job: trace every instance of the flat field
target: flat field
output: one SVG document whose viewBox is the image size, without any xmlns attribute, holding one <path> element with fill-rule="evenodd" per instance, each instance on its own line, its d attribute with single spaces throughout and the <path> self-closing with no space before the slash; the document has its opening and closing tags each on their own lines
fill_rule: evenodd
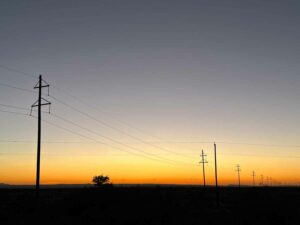
<svg viewBox="0 0 300 225">
<path fill-rule="evenodd" d="M 229 225 L 242 224 L 248 225 L 287 224 L 300 225 L 300 188 L 285 187 L 257 188 L 240 188 L 226 187 L 220 188 L 221 203 L 219 207 L 216 203 L 215 192 L 214 188 L 203 189 L 199 187 L 179 186 L 168 187 L 160 186 L 141 186 L 123 187 L 116 186 L 103 188 L 55 188 L 41 189 L 38 200 L 33 189 L 0 189 L 0 225 L 9 224 L 13 225 L 22 224 L 70 224 L 74 225 L 79 224 L 130 225 L 174 225 L 207 224 Z"/>
</svg>

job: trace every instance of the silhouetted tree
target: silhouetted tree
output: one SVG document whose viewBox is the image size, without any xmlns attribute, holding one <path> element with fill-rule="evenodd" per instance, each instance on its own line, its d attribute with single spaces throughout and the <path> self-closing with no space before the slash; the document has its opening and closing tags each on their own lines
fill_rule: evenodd
<svg viewBox="0 0 300 225">
<path fill-rule="evenodd" d="M 92 180 L 93 184 L 94 182 L 96 186 L 99 186 L 97 187 L 107 184 L 111 184 L 109 183 L 110 179 L 108 176 L 100 175 L 98 176 L 94 176 Z"/>
</svg>

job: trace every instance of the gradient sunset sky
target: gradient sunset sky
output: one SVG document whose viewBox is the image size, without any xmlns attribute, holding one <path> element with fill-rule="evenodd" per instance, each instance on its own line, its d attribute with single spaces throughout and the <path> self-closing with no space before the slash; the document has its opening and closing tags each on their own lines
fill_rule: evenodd
<svg viewBox="0 0 300 225">
<path fill-rule="evenodd" d="M 268 177 L 283 184 L 300 184 L 300 41 L 300 1 L 276 1 L 253 0 L 249 1 L 180 0 L 88 0 L 56 1 L 34 0 L 23 1 L 3 0 L 0 4 L 0 126 L 0 183 L 21 184 L 35 184 L 37 118 L 7 112 L 29 113 L 31 104 L 37 99 L 37 93 L 31 92 L 39 74 L 50 84 L 50 96 L 43 96 L 52 102 L 51 114 L 43 113 L 41 184 L 66 183 L 90 183 L 93 175 L 102 174 L 109 175 L 114 183 L 157 183 L 202 184 L 202 171 L 199 165 L 201 149 L 207 154 L 208 163 L 206 167 L 208 183 L 213 183 L 213 142 L 217 142 L 220 184 L 233 184 L 237 183 L 236 164 L 241 164 L 241 182 L 249 185 L 252 181 L 251 172 L 255 171 L 258 184 L 263 174 L 265 183 Z M 9 86 L 25 89 L 21 90 Z"/>
</svg>

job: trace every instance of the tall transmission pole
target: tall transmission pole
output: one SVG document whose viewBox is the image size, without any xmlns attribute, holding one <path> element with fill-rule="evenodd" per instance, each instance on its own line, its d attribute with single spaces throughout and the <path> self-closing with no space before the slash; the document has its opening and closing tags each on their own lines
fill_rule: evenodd
<svg viewBox="0 0 300 225">
<path fill-rule="evenodd" d="M 255 185 L 255 175 L 256 177 L 255 171 L 252 171 L 253 184 L 253 188 Z"/>
<path fill-rule="evenodd" d="M 241 165 L 237 164 L 237 170 L 236 170 L 238 174 L 238 186 L 240 189 L 240 173 L 241 171 L 240 166 Z"/>
<path fill-rule="evenodd" d="M 202 164 L 203 178 L 203 187 L 206 187 L 205 171 L 205 163 L 209 163 L 205 160 L 206 155 L 204 153 L 202 149 L 202 152 L 200 156 L 201 156 L 201 161 L 198 163 Z"/>
<path fill-rule="evenodd" d="M 42 79 L 42 75 L 39 75 L 39 79 L 38 83 L 34 86 L 34 89 L 38 89 L 38 100 L 32 104 L 31 109 L 30 116 L 32 113 L 32 108 L 37 107 L 38 107 L 38 124 L 37 151 L 37 159 L 36 178 L 36 186 L 37 196 L 38 196 L 40 184 L 40 165 L 41 145 L 41 110 L 42 106 L 47 105 L 49 105 L 49 114 L 50 112 L 50 107 L 51 103 L 47 100 L 42 97 L 42 89 L 44 88 L 48 88 L 48 96 L 49 94 L 49 84 Z"/>
<path fill-rule="evenodd" d="M 217 204 L 219 207 L 220 203 L 220 199 L 219 194 L 218 183 L 217 168 L 217 157 L 216 153 L 217 149 L 216 147 L 216 143 L 214 143 L 214 152 L 215 168 L 215 182 L 216 194 Z"/>
</svg>

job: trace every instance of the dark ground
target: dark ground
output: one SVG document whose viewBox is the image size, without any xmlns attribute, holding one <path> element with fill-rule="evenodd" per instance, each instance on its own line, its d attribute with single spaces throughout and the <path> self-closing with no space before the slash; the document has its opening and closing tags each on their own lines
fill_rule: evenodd
<svg viewBox="0 0 300 225">
<path fill-rule="evenodd" d="M 300 188 L 240 188 L 221 188 L 221 206 L 217 207 L 213 188 L 204 189 L 197 187 L 110 187 L 106 188 L 41 189 L 39 200 L 36 199 L 34 190 L 27 189 L 0 189 L 0 225 L 33 224 L 37 222 L 41 224 L 76 224 L 145 225 L 151 224 L 156 225 L 165 224 L 176 225 L 205 224 L 231 225 L 240 224 L 253 224 L 257 225 L 278 224 L 283 225 L 287 224 L 300 225 Z"/>
</svg>

